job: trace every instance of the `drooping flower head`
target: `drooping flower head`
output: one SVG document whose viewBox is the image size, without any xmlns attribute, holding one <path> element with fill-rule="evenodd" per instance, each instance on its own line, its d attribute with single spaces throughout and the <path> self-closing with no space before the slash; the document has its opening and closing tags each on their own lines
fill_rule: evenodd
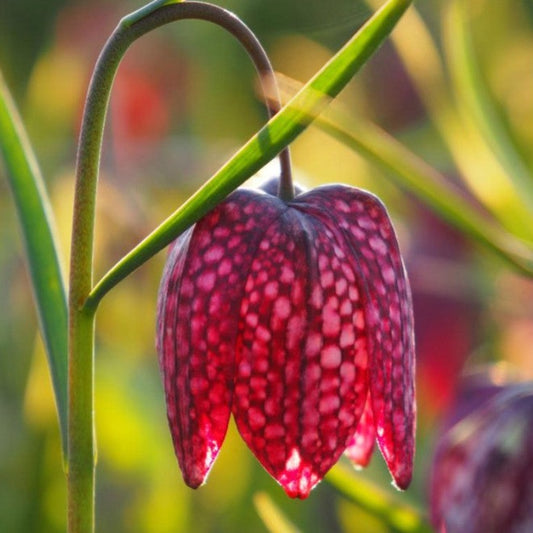
<svg viewBox="0 0 533 533">
<path fill-rule="evenodd" d="M 405 489 L 411 480 L 414 445 L 414 350 L 411 296 L 395 233 L 383 204 L 371 193 L 341 185 L 328 185 L 304 193 L 287 203 L 263 191 L 238 189 L 173 243 L 159 292 L 157 343 L 166 396 L 168 418 L 177 457 L 187 485 L 197 487 L 204 482 L 224 440 L 231 414 L 244 441 L 265 468 L 291 497 L 305 498 L 347 448 L 357 464 L 367 464 L 376 439 L 397 486 Z"/>
<path fill-rule="evenodd" d="M 445 533 L 522 533 L 533 531 L 533 418 L 533 383 L 500 386 L 477 378 L 465 384 L 451 413 L 447 429 L 439 441 L 433 463 L 431 482 L 431 508 L 432 520 L 436 528 Z"/>
</svg>

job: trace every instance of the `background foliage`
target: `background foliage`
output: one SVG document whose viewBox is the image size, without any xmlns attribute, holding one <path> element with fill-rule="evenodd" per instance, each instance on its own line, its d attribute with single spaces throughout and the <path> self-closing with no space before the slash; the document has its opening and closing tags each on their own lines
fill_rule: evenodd
<svg viewBox="0 0 533 533">
<path fill-rule="evenodd" d="M 464 0 L 480 84 L 473 92 L 451 1 L 427 0 L 418 6 L 435 49 L 428 47 L 412 18 L 406 18 L 394 34 L 397 41 L 383 46 L 341 96 L 343 118 L 349 122 L 374 121 L 456 184 L 476 210 L 489 213 L 514 237 L 533 242 L 531 191 L 533 160 L 531 124 L 533 120 L 533 9 L 530 0 Z M 266 495 L 303 531 L 390 531 L 379 518 L 367 514 L 325 481 L 303 502 L 290 502 L 264 472 L 232 429 L 206 486 L 195 493 L 183 486 L 167 429 L 154 345 L 155 301 L 164 255 L 160 254 L 107 296 L 97 317 L 96 416 L 99 456 L 97 483 L 98 531 L 180 532 L 267 531 L 254 505 L 258 491 Z M 96 269 L 101 274 L 169 214 L 262 124 L 266 115 L 253 90 L 254 72 L 244 52 L 217 28 L 191 21 L 157 32 L 134 46 L 121 68 L 114 92 L 104 150 L 98 205 Z M 387 173 L 319 129 L 311 128 L 292 145 L 297 180 L 308 187 L 327 182 L 342 182 L 367 188 L 382 196 L 396 221 L 414 292 L 418 349 L 419 437 L 414 486 L 399 499 L 425 509 L 428 471 L 440 419 L 453 397 L 458 373 L 484 363 L 504 363 L 522 378 L 533 378 L 533 288 L 531 283 L 444 222 L 394 182 Z M 135 1 L 56 1 L 3 0 L 0 6 L 0 66 L 20 108 L 41 165 L 56 213 L 65 258 L 69 239 L 75 148 L 84 94 L 96 55 L 119 18 L 139 6 Z M 0 531 L 64 531 L 65 491 L 57 424 L 46 361 L 37 328 L 16 218 L 5 179 L 0 182 L 0 386 Z M 237 13 L 253 29 L 268 50 L 275 68 L 291 78 L 305 82 L 370 14 L 369 5 L 353 0 L 336 0 L 334 9 L 319 0 L 252 2 L 233 0 L 219 3 Z M 369 470 L 354 475 L 387 486 L 390 480 L 377 454 Z M 509 151 L 501 154 L 493 139 L 504 139 Z M 492 122 L 478 108 L 481 101 L 490 107 Z M 411 51 L 402 30 L 411 32 Z M 523 189 L 517 186 L 519 175 L 525 176 Z M 434 75 L 440 64 L 443 78 Z"/>
</svg>

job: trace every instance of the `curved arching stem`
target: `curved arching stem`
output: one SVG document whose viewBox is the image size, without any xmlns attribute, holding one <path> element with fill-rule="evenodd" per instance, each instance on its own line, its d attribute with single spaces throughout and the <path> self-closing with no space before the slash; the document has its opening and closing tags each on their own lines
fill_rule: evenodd
<svg viewBox="0 0 533 533">
<path fill-rule="evenodd" d="M 67 477 L 68 499 L 68 532 L 88 532 L 94 531 L 94 430 L 93 426 L 94 350 L 94 318 L 96 306 L 85 306 L 93 281 L 93 243 L 96 191 L 105 118 L 114 77 L 126 50 L 138 38 L 156 28 L 171 22 L 187 19 L 197 19 L 209 21 L 221 26 L 237 38 L 251 57 L 260 76 L 266 101 L 270 103 L 269 112 L 272 117 L 281 107 L 272 66 L 262 46 L 246 25 L 230 12 L 211 4 L 187 1 L 158 7 L 132 22 L 131 17 L 122 20 L 107 42 L 97 62 L 87 96 L 78 149 L 70 270 L 69 315 L 68 441 L 68 468 Z M 288 202 L 294 195 L 291 175 L 289 150 L 280 153 L 281 172 L 279 196 Z"/>
<path fill-rule="evenodd" d="M 152 30 L 171 22 L 187 19 L 199 19 L 212 22 L 224 28 L 238 39 L 250 56 L 259 74 L 268 108 L 272 117 L 281 107 L 281 104 L 274 73 L 266 52 L 250 29 L 232 13 L 217 6 L 202 2 L 187 1 L 163 6 L 131 25 L 119 25 L 108 40 L 99 58 L 92 78 L 87 97 L 79 144 L 74 214 L 73 239 L 73 247 L 80 253 L 72 254 L 72 271 L 79 272 L 82 264 L 87 265 L 92 262 L 85 259 L 87 255 L 92 255 L 92 221 L 94 220 L 95 196 L 105 118 L 113 81 L 119 65 L 127 49 L 135 40 Z M 294 194 L 291 175 L 289 150 L 285 149 L 280 155 L 281 177 L 279 194 L 282 199 L 291 200 Z M 74 305 L 83 306 L 83 301 L 77 300 Z"/>
</svg>

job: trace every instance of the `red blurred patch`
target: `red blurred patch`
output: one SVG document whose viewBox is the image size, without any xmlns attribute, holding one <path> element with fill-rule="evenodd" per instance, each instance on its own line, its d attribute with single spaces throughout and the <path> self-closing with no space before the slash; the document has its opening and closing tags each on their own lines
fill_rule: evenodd
<svg viewBox="0 0 533 533">
<path fill-rule="evenodd" d="M 407 258 L 408 269 L 412 286 L 417 358 L 417 391 L 421 413 L 428 418 L 440 415 L 453 401 L 457 382 L 466 360 L 476 344 L 476 332 L 480 317 L 481 303 L 473 281 L 475 274 L 470 263 L 468 243 L 460 233 L 435 217 L 431 212 L 421 208 L 413 239 L 411 252 Z"/>
<path fill-rule="evenodd" d="M 113 145 L 119 167 L 134 166 L 143 158 L 157 150 L 157 145 L 169 132 L 172 122 L 178 118 L 187 101 L 188 65 L 184 57 L 164 37 L 156 33 L 142 38 L 127 52 L 119 68 L 111 96 L 110 115 L 112 126 Z M 92 5 L 78 5 L 63 10 L 57 24 L 56 35 L 57 46 L 67 47 L 79 57 L 79 61 L 86 67 L 88 83 L 99 53 L 105 44 L 105 35 L 109 35 L 123 14 L 123 10 L 107 5 Z M 79 131 L 85 95 L 80 95 L 79 116 L 74 130 Z"/>
<path fill-rule="evenodd" d="M 134 142 L 138 140 L 155 141 L 167 134 L 170 122 L 170 104 L 164 89 L 164 83 L 154 80 L 149 74 L 134 66 L 126 66 L 121 71 L 115 83 L 113 97 L 111 105 L 111 114 L 114 139 L 120 143 Z"/>
</svg>

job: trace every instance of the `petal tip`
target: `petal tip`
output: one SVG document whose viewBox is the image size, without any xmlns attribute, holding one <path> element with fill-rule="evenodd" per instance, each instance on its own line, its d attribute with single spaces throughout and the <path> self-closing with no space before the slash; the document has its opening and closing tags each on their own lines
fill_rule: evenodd
<svg viewBox="0 0 533 533">
<path fill-rule="evenodd" d="M 303 500 L 307 499 L 313 489 L 320 480 L 315 481 L 313 485 L 306 479 L 301 479 L 292 481 L 288 483 L 280 483 L 282 487 L 285 492 L 290 498 Z"/>
<path fill-rule="evenodd" d="M 345 452 L 345 454 L 350 461 L 352 466 L 355 470 L 360 471 L 366 468 L 370 464 L 371 460 L 371 456 L 367 457 L 354 456 L 349 453 L 350 452 Z"/>
<path fill-rule="evenodd" d="M 313 471 L 312 467 L 307 464 L 299 465 L 295 468 L 295 462 L 300 459 L 298 452 L 296 448 L 287 462 L 287 468 L 279 475 L 275 476 L 276 479 L 290 498 L 306 499 L 315 486 L 321 481 L 322 477 Z"/>
<path fill-rule="evenodd" d="M 206 483 L 207 479 L 210 469 L 200 468 L 195 465 L 190 468 L 183 468 L 182 471 L 183 480 L 187 486 L 193 489 L 197 489 Z"/>
<path fill-rule="evenodd" d="M 391 483 L 397 490 L 401 491 L 405 491 L 409 486 L 412 480 L 412 474 L 411 470 L 407 469 L 399 473 L 393 474 L 393 480 Z"/>
<path fill-rule="evenodd" d="M 310 490 L 304 491 L 295 490 L 287 487 L 283 487 L 287 495 L 288 496 L 293 499 L 300 499 L 302 500 L 307 499 L 310 493 Z"/>
<path fill-rule="evenodd" d="M 184 480 L 186 485 L 191 488 L 193 489 L 197 489 L 203 485 L 205 484 L 206 479 L 204 478 L 188 478 L 184 476 Z"/>
<path fill-rule="evenodd" d="M 199 447 L 190 454 L 184 457 L 179 448 L 177 450 L 178 462 L 185 484 L 191 488 L 196 489 L 205 484 L 219 452 L 219 445 L 215 442 L 210 442 L 207 447 Z"/>
</svg>

